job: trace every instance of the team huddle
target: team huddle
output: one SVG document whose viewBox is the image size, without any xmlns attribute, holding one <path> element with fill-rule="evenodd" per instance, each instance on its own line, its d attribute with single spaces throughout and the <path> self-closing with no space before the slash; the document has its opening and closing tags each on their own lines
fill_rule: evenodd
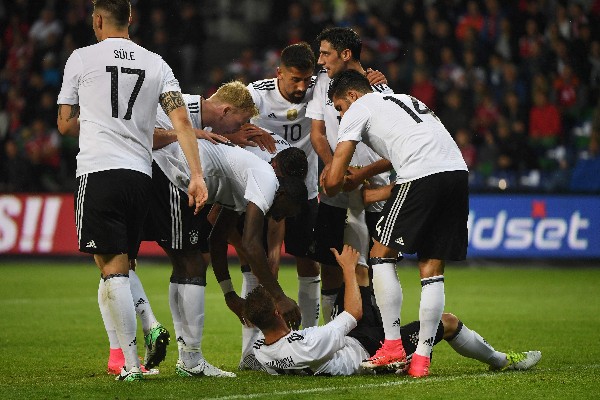
<svg viewBox="0 0 600 400">
<path fill-rule="evenodd" d="M 157 320 L 134 268 L 141 240 L 156 241 L 173 264 L 168 296 L 178 350 L 176 374 L 187 377 L 236 377 L 210 364 L 202 354 L 207 266 L 211 265 L 228 307 L 239 317 L 242 327 L 242 349 L 239 367 L 277 374 L 340 375 L 393 372 L 419 378 L 429 375 L 432 347 L 444 338 L 458 354 L 487 363 L 492 370 L 529 369 L 541 359 L 540 351 L 500 353 L 452 314 L 444 313 L 444 261 L 465 259 L 467 249 L 468 171 L 457 145 L 434 113 L 416 98 L 392 92 L 381 72 L 363 68 L 360 62 L 361 38 L 349 28 L 328 28 L 317 37 L 318 61 L 308 43 L 293 44 L 282 50 L 276 77 L 251 83 L 232 82 L 222 85 L 212 97 L 181 93 L 177 79 L 162 58 L 127 39 L 131 12 L 129 0 L 95 0 L 92 21 L 98 44 L 75 50 L 67 61 L 58 100 L 58 128 L 62 134 L 78 136 L 80 150 L 77 158 L 76 225 L 80 251 L 92 254 L 101 273 L 97 299 L 110 343 L 108 371 L 122 381 L 141 380 L 165 359 L 171 335 Z M 401 326 L 402 289 L 394 268 L 404 253 L 417 255 L 422 288 L 418 320 Z M 296 262 L 299 283 L 296 301 L 283 291 L 277 280 L 282 244 Z M 230 279 L 227 246 L 235 247 L 242 266 L 242 289 L 238 296 Z M 141 363 L 137 353 L 137 313 L 143 325 L 146 353 Z M 126 59 L 112 57 L 117 50 L 131 55 Z"/>
</svg>

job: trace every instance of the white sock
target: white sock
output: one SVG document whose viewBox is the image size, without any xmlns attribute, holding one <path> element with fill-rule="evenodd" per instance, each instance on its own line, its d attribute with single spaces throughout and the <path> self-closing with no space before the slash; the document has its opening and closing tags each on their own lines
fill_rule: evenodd
<svg viewBox="0 0 600 400">
<path fill-rule="evenodd" d="M 171 282 L 169 286 L 169 303 L 174 326 L 175 336 L 178 348 L 178 357 L 181 361 L 182 355 L 182 349 L 183 345 L 182 340 L 182 325 L 179 305 L 182 301 L 179 294 L 178 288 L 180 284 Z"/>
<path fill-rule="evenodd" d="M 137 343 L 136 339 L 137 323 L 134 305 L 132 299 L 129 278 L 125 276 L 113 276 L 106 280 L 103 286 L 101 295 L 106 303 L 116 331 L 119 340 L 120 346 L 124 353 L 126 370 L 130 370 L 133 367 L 140 367 L 140 363 L 137 352 Z"/>
<path fill-rule="evenodd" d="M 401 338 L 400 331 L 400 315 L 403 298 L 403 294 L 402 289 L 396 273 L 395 264 L 390 262 L 372 265 L 373 273 L 373 287 L 377 305 L 379 308 L 383 324 L 384 332 L 386 340 L 396 340 Z"/>
<path fill-rule="evenodd" d="M 129 277 L 132 297 L 135 306 L 136 314 L 139 316 L 142 323 L 142 327 L 144 334 L 147 334 L 153 326 L 159 324 L 153 312 L 148 299 L 141 282 L 135 271 L 131 270 L 129 272 Z"/>
<path fill-rule="evenodd" d="M 196 284 L 178 284 L 178 290 L 181 301 L 179 304 L 183 342 L 181 359 L 187 367 L 192 368 L 198 365 L 202 357 L 201 343 L 203 334 L 204 320 L 204 308 L 205 286 L 201 286 Z"/>
<path fill-rule="evenodd" d="M 302 318 L 301 324 L 303 328 L 317 326 L 319 321 L 320 285 L 320 275 L 309 277 L 298 277 L 298 305 L 300 309 Z"/>
<path fill-rule="evenodd" d="M 104 280 L 100 278 L 98 293 L 98 302 L 101 314 L 108 337 L 109 341 L 109 345 L 111 349 L 119 349 L 120 345 L 108 307 L 106 301 L 105 296 L 102 295 L 103 291 Z"/>
<path fill-rule="evenodd" d="M 258 328 L 242 325 L 242 351 L 240 363 L 240 367 L 244 363 L 244 359 L 250 355 L 254 357 L 253 345 L 260 331 Z M 244 298 L 255 288 L 259 285 L 259 281 L 252 272 L 247 271 L 242 273 L 242 288 L 240 297 Z M 248 362 L 249 366 L 254 362 Z"/>
<path fill-rule="evenodd" d="M 242 287 L 240 297 L 244 298 L 255 288 L 259 285 L 259 282 L 255 275 L 251 272 L 249 271 L 247 272 L 243 272 L 242 275 Z"/>
<path fill-rule="evenodd" d="M 448 341 L 449 345 L 459 354 L 465 357 L 472 358 L 497 368 L 503 368 L 506 364 L 506 354 L 497 351 L 482 337 L 476 332 L 469 329 L 461 322 L 458 334 L 452 339 Z"/>
<path fill-rule="evenodd" d="M 334 290 L 336 293 L 328 293 L 332 290 L 327 290 L 325 293 L 321 290 L 321 305 L 322 313 L 324 324 L 326 324 L 332 320 L 332 315 L 338 290 Z"/>
<path fill-rule="evenodd" d="M 445 299 L 444 288 L 444 276 L 440 275 L 421 279 L 422 288 L 421 295 L 419 313 L 420 328 L 419 333 L 419 341 L 415 353 L 422 356 L 430 357 L 431 352 L 438 327 L 444 308 Z"/>
</svg>

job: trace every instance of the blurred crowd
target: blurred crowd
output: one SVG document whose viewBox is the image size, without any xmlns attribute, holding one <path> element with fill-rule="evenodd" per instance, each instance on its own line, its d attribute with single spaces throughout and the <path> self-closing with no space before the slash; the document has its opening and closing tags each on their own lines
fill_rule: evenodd
<svg viewBox="0 0 600 400">
<path fill-rule="evenodd" d="M 275 75 L 280 48 L 304 40 L 316 46 L 313 39 L 326 26 L 346 26 L 355 29 L 363 40 L 362 65 L 383 71 L 393 91 L 414 95 L 435 111 L 457 142 L 470 169 L 471 191 L 568 192 L 600 192 L 600 0 L 565 1 L 555 0 L 397 0 L 377 1 L 343 0 L 265 1 L 251 0 L 173 1 L 133 0 L 133 21 L 130 31 L 132 39 L 162 56 L 171 66 L 185 91 L 210 96 L 221 83 L 234 79 L 250 82 Z M 59 135 L 56 128 L 56 102 L 65 62 L 74 49 L 96 42 L 90 24 L 91 0 L 0 0 L 0 192 L 57 192 L 73 190 L 78 139 Z"/>
</svg>

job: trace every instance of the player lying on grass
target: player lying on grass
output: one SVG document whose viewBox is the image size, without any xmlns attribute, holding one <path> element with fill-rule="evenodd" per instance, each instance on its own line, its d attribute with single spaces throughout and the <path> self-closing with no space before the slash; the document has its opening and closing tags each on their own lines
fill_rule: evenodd
<svg viewBox="0 0 600 400">
<path fill-rule="evenodd" d="M 376 352 L 384 338 L 382 325 L 375 308 L 372 304 L 366 269 L 357 265 L 359 254 L 351 246 L 345 245 L 341 254 L 332 249 L 337 260 L 343 271 L 344 282 L 343 301 L 343 310 L 330 322 L 324 326 L 307 328 L 302 330 L 291 330 L 276 309 L 273 300 L 267 291 L 259 286 L 246 297 L 244 312 L 246 319 L 258 327 L 264 335 L 264 339 L 258 340 L 255 344 L 255 355 L 265 371 L 274 374 L 343 375 L 372 373 L 373 369 L 361 368 L 361 362 Z M 498 352 L 483 339 L 478 333 L 468 328 L 453 314 L 444 313 L 436 333 L 434 344 L 439 343 L 443 338 L 460 355 L 480 361 L 489 365 L 490 370 L 526 370 L 538 363 L 541 358 L 541 351 L 532 351 L 517 353 L 508 353 Z M 419 330 L 419 321 L 415 321 L 401 327 L 402 338 L 409 363 L 416 348 Z M 395 372 L 403 373 L 407 366 Z"/>
</svg>

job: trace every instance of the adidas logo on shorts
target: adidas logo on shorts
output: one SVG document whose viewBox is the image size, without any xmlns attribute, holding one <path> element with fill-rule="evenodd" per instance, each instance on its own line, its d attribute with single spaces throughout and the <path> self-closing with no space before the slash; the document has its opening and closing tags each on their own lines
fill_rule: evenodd
<svg viewBox="0 0 600 400">
<path fill-rule="evenodd" d="M 97 248 L 95 243 L 94 240 L 92 240 L 87 243 L 86 248 Z"/>
<path fill-rule="evenodd" d="M 270 113 L 269 115 L 268 113 L 268 118 L 276 118 L 276 115 L 274 113 Z"/>
<path fill-rule="evenodd" d="M 402 245 L 404 245 L 403 238 L 401 237 L 397 239 L 396 238 L 395 243 Z"/>
</svg>

